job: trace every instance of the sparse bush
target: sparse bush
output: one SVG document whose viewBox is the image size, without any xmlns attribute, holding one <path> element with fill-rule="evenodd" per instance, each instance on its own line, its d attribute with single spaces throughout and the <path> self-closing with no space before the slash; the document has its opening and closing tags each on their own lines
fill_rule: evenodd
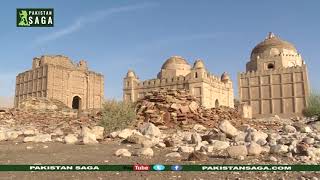
<svg viewBox="0 0 320 180">
<path fill-rule="evenodd" d="M 100 123 L 101 126 L 105 127 L 106 132 L 111 132 L 116 130 L 123 129 L 130 125 L 135 120 L 136 116 L 134 105 L 133 103 L 129 103 L 121 101 L 112 100 L 108 100 L 103 104 L 102 115 L 102 119 Z"/>
<path fill-rule="evenodd" d="M 304 109 L 303 114 L 307 117 L 313 117 L 317 116 L 319 121 L 320 119 L 320 95 L 318 94 L 311 94 L 308 98 L 307 107 Z"/>
</svg>

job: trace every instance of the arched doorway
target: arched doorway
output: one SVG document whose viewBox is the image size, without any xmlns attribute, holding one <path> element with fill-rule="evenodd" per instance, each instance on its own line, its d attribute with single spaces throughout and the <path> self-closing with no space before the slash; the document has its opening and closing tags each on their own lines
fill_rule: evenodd
<svg viewBox="0 0 320 180">
<path fill-rule="evenodd" d="M 81 98 L 78 96 L 74 96 L 76 97 L 73 97 L 72 105 L 72 109 L 79 109 L 77 110 L 81 109 Z"/>
<path fill-rule="evenodd" d="M 217 98 L 215 102 L 215 107 L 218 108 L 219 106 L 219 102 Z"/>
</svg>

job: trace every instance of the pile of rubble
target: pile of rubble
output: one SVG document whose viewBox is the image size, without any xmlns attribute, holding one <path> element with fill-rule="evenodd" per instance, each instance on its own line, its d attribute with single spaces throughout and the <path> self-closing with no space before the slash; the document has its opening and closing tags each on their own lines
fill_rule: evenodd
<svg viewBox="0 0 320 180">
<path fill-rule="evenodd" d="M 236 109 L 225 107 L 206 109 L 202 107 L 196 98 L 189 94 L 189 92 L 185 90 L 155 90 L 146 94 L 144 98 L 140 99 L 137 103 L 136 108 L 138 124 L 142 124 L 144 122 L 151 122 L 156 125 L 163 125 L 169 127 L 175 127 L 176 125 L 185 126 L 191 126 L 195 124 L 201 124 L 207 127 L 215 127 L 221 118 L 222 119 L 231 120 L 236 122 L 240 120 L 240 115 Z"/>
<path fill-rule="evenodd" d="M 27 137 L 25 141 L 46 141 L 57 134 L 62 137 L 58 137 L 57 141 L 61 141 L 66 135 L 73 134 L 77 137 L 79 137 L 83 127 L 95 127 L 100 122 L 101 114 L 99 111 L 93 110 L 80 111 L 74 110 L 68 107 L 61 102 L 56 100 L 50 100 L 43 98 L 31 98 L 21 102 L 19 108 L 9 108 L 0 110 L 0 140 L 12 140 L 19 137 Z M 32 135 L 32 139 L 28 136 Z M 40 138 L 40 140 L 35 139 Z"/>
<path fill-rule="evenodd" d="M 65 104 L 58 100 L 50 99 L 42 97 L 43 98 L 39 97 L 35 98 L 36 97 L 30 97 L 23 100 L 19 103 L 19 108 L 25 110 L 38 110 L 42 111 L 53 110 L 58 110 L 69 109 Z"/>
</svg>

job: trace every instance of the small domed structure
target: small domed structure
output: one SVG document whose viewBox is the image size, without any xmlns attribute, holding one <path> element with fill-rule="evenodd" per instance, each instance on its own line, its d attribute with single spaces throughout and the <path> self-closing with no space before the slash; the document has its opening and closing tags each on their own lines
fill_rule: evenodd
<svg viewBox="0 0 320 180">
<path fill-rule="evenodd" d="M 221 76 L 221 81 L 223 82 L 227 82 L 231 80 L 231 79 L 228 73 L 226 72 L 224 72 Z"/>
<path fill-rule="evenodd" d="M 180 56 L 174 56 L 170 57 L 170 58 L 166 60 L 161 69 L 181 69 L 190 67 L 189 63 L 182 57 Z"/>
<path fill-rule="evenodd" d="M 165 61 L 165 62 L 162 66 L 161 70 L 158 74 L 158 78 L 162 79 L 165 78 L 169 78 L 179 76 L 184 76 L 190 73 L 191 67 L 189 64 L 183 57 L 179 56 L 173 56 L 171 57 Z"/>
<path fill-rule="evenodd" d="M 197 59 L 194 64 L 193 68 L 198 69 L 204 69 L 205 67 L 204 63 L 201 59 Z"/>
<path fill-rule="evenodd" d="M 126 77 L 131 77 L 136 78 L 136 75 L 134 71 L 130 70 L 128 70 Z"/>
</svg>

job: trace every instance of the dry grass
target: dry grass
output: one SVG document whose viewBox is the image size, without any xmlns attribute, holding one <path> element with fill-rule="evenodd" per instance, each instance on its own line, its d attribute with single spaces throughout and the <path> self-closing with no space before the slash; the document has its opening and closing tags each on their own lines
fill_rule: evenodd
<svg viewBox="0 0 320 180">
<path fill-rule="evenodd" d="M 106 132 L 111 132 L 117 130 L 123 129 L 127 127 L 136 119 L 136 115 L 135 111 L 134 104 L 121 101 L 111 100 L 109 100 L 104 103 L 102 111 L 102 119 L 100 123 L 101 126 L 105 127 Z"/>
</svg>

